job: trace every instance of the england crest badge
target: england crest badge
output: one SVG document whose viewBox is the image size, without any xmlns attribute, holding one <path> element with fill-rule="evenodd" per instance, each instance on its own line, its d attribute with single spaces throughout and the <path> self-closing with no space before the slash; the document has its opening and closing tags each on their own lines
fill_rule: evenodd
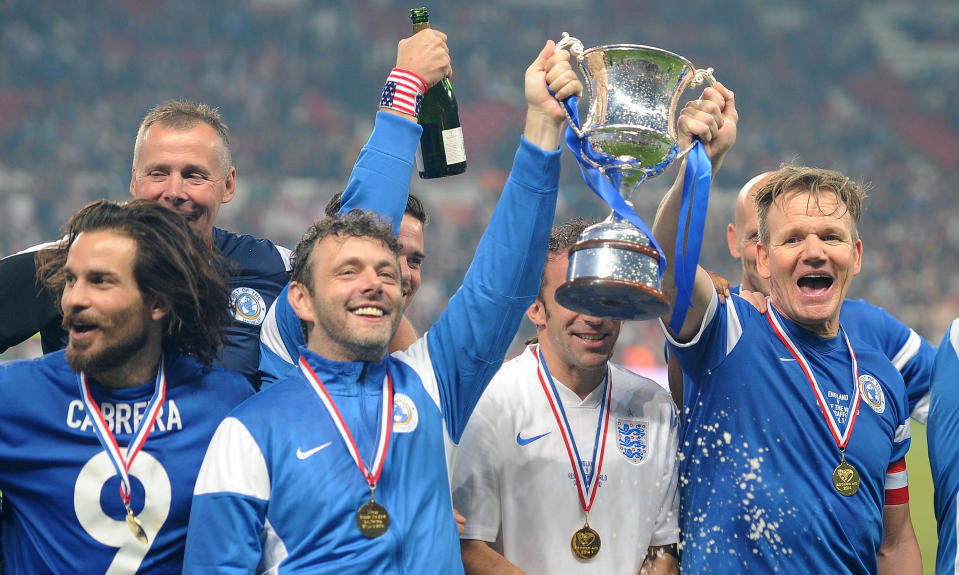
<svg viewBox="0 0 959 575">
<path fill-rule="evenodd" d="M 629 461 L 634 465 L 638 465 L 644 462 L 648 456 L 649 443 L 647 434 L 648 430 L 648 420 L 642 419 L 635 419 L 631 420 L 616 418 L 617 440 L 618 451 Z"/>
</svg>

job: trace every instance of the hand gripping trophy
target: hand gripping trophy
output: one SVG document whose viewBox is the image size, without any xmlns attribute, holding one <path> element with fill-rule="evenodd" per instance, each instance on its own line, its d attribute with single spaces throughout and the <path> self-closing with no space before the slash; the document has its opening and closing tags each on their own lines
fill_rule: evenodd
<svg viewBox="0 0 959 575">
<path fill-rule="evenodd" d="M 659 48 L 627 44 L 606 45 L 584 50 L 581 41 L 564 33 L 556 48 L 568 48 L 581 65 L 590 98 L 587 119 L 580 125 L 575 97 L 564 102 L 570 124 L 565 140 L 580 164 L 587 183 L 613 210 L 609 217 L 585 230 L 571 251 L 567 282 L 556 289 L 556 301 L 566 308 L 593 316 L 624 320 L 644 320 L 659 317 L 668 311 L 667 298 L 658 287 L 665 264 L 663 252 L 628 200 L 637 187 L 648 178 L 661 174 L 672 162 L 688 154 L 682 217 L 691 217 L 694 230 L 699 219 L 699 230 L 677 242 L 677 274 L 690 262 L 694 271 L 701 241 L 711 166 L 700 143 L 681 151 L 677 142 L 676 108 L 684 89 L 700 85 L 705 80 L 715 83 L 711 69 L 695 69 L 687 59 Z M 678 283 L 677 311 L 689 302 L 682 303 L 686 282 Z"/>
</svg>

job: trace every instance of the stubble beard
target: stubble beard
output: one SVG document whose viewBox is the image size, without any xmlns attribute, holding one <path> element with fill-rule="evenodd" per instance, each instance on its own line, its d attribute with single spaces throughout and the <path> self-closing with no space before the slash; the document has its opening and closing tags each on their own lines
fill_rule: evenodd
<svg viewBox="0 0 959 575">
<path fill-rule="evenodd" d="M 73 371 L 82 372 L 94 376 L 121 368 L 145 346 L 148 338 L 145 330 L 140 330 L 135 336 L 103 349 L 98 352 L 88 352 L 78 351 L 69 343 L 65 354 L 66 360 Z"/>
</svg>

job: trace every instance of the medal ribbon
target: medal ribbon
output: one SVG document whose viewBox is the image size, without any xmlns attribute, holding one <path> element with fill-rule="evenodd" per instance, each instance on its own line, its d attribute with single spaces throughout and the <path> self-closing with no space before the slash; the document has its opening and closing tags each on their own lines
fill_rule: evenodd
<svg viewBox="0 0 959 575">
<path fill-rule="evenodd" d="M 91 417 L 96 434 L 121 480 L 120 493 L 124 505 L 129 507 L 131 496 L 131 485 L 129 477 L 129 470 L 152 430 L 159 412 L 165 399 L 166 387 L 164 360 L 161 355 L 154 393 L 147 407 L 144 418 L 136 431 L 134 439 L 128 444 L 125 457 L 121 452 L 114 434 L 109 428 L 100 410 L 92 396 L 85 372 L 80 372 L 77 377 L 81 397 L 87 412 Z"/>
<path fill-rule="evenodd" d="M 386 378 L 386 384 L 383 388 L 382 402 L 382 409 L 380 417 L 380 434 L 374 459 L 372 469 L 366 467 L 353 438 L 344 420 L 335 403 L 322 382 L 302 356 L 298 359 L 301 371 L 317 394 L 332 418 L 347 448 L 371 489 L 374 489 L 382 471 L 388 446 L 392 427 L 393 393 L 393 386 L 391 377 L 387 369 Z"/>
<path fill-rule="evenodd" d="M 856 357 L 848 337 L 844 329 L 840 328 L 850 353 L 851 359 L 854 387 L 850 418 L 844 433 L 840 429 L 816 380 L 812 370 L 802 353 L 789 337 L 787 332 L 782 326 L 772 305 L 768 305 L 767 318 L 777 336 L 789 350 L 801 367 L 810 383 L 829 428 L 840 450 L 844 450 L 848 442 L 857 417 L 861 394 L 858 382 L 858 365 Z"/>
<path fill-rule="evenodd" d="M 563 438 L 576 479 L 577 489 L 584 511 L 588 512 L 595 498 L 599 477 L 603 462 L 609 418 L 609 404 L 611 400 L 611 374 L 608 367 L 605 382 L 606 390 L 602 397 L 591 463 L 592 473 L 587 474 L 583 466 L 573 434 L 555 385 L 544 359 L 534 347 L 533 352 L 538 361 L 538 376 Z M 597 450 L 600 454 L 597 466 Z"/>
</svg>

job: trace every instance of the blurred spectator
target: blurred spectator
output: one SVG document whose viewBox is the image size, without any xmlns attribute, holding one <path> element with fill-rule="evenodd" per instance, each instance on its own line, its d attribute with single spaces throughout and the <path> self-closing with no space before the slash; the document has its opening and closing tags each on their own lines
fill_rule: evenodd
<svg viewBox="0 0 959 575">
<path fill-rule="evenodd" d="M 921 11 L 894 4 L 730 0 L 722 5 L 704 0 L 644 5 L 641 12 L 628 0 L 602 0 L 588 4 L 566 0 L 472 2 L 449 0 L 430 14 L 438 28 L 453 30 L 454 84 L 464 127 L 469 165 L 466 175 L 413 185 L 437 217 L 426 233 L 429 244 L 448 247 L 432 252 L 414 322 L 420 329 L 432 323 L 444 307 L 487 220 L 488 195 L 501 187 L 496 166 L 508 165 L 516 143 L 512 128 L 523 116 L 517 86 L 525 65 L 515 54 L 533 51 L 524 38 L 571 33 L 589 46 L 625 42 L 658 46 L 689 58 L 697 67 L 711 67 L 751 113 L 743 119 L 737 146 L 714 183 L 713 194 L 732 193 L 755 172 L 788 161 L 837 169 L 873 183 L 860 230 L 869 247 L 852 297 L 863 297 L 885 308 L 933 342 L 940 340 L 950 318 L 959 316 L 959 294 L 949 292 L 959 281 L 959 235 L 951 192 L 959 161 L 959 109 L 950 104 L 959 76 L 947 63 L 959 60 L 959 18 L 947 0 L 925 0 Z M 0 4 L 0 219 L 0 256 L 12 253 L 55 235 L 70 214 L 93 198 L 126 199 L 131 159 L 129 152 L 139 119 L 154 105 L 171 98 L 195 99 L 217 106 L 231 128 L 235 162 L 242 170 L 240 200 L 220 214 L 222 224 L 293 246 L 306 225 L 301 214 L 317 213 L 304 189 L 335 191 L 344 185 L 358 150 L 368 136 L 382 69 L 391 65 L 396 41 L 411 30 L 406 8 L 381 0 L 331 4 L 291 0 L 214 0 L 200 4 L 171 0 L 149 3 L 83 1 L 66 5 L 16 0 Z M 607 210 L 587 189 L 573 161 L 566 161 L 557 220 L 576 215 L 603 218 Z M 645 349 L 661 363 L 662 333 L 641 325 L 625 327 L 620 353 Z M 641 216 L 649 222 L 671 174 L 644 183 L 634 197 Z M 721 240 L 704 244 L 701 263 L 732 278 L 738 273 Z M 727 217 L 713 206 L 707 237 L 721 238 Z M 701 26 L 691 26 L 687 14 L 704 14 Z M 526 325 L 513 350 L 532 332 Z"/>
</svg>

